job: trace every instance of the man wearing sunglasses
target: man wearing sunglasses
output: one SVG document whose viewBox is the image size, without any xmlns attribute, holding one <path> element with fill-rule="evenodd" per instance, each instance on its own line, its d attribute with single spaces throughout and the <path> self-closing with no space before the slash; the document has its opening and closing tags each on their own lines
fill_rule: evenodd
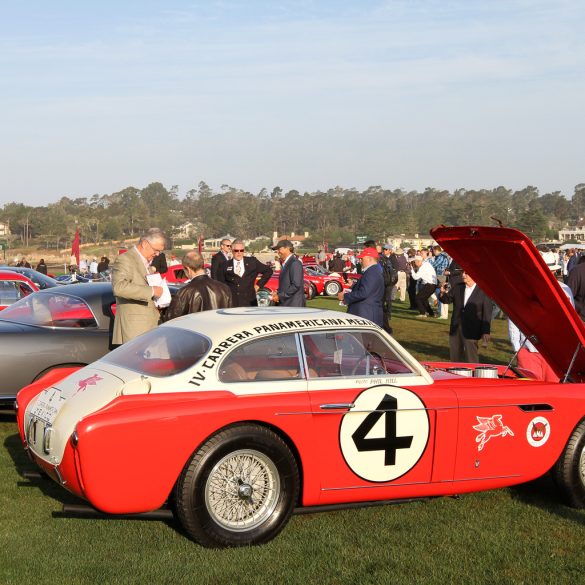
<svg viewBox="0 0 585 585">
<path fill-rule="evenodd" d="M 230 288 L 232 295 L 232 307 L 246 307 L 258 305 L 256 294 L 259 289 L 262 289 L 271 276 L 273 272 L 271 268 L 254 257 L 245 257 L 245 245 L 242 240 L 237 239 L 232 242 L 231 247 L 233 258 L 223 265 L 223 280 Z M 257 283 L 255 282 L 259 274 L 261 276 Z"/>
<path fill-rule="evenodd" d="M 221 239 L 220 250 L 216 254 L 212 256 L 210 274 L 212 278 L 223 282 L 223 269 L 224 265 L 231 257 L 231 241 L 227 238 Z"/>
<path fill-rule="evenodd" d="M 112 344 L 117 345 L 122 344 L 139 335 L 154 328 L 158 325 L 160 316 L 154 301 L 162 295 L 163 291 L 162 286 L 149 286 L 147 279 L 153 259 L 164 251 L 166 244 L 165 234 L 159 228 L 151 228 L 141 236 L 137 245 L 127 252 L 118 256 L 112 267 L 112 280 L 113 292 L 116 299 L 116 313 L 114 322 Z"/>
</svg>

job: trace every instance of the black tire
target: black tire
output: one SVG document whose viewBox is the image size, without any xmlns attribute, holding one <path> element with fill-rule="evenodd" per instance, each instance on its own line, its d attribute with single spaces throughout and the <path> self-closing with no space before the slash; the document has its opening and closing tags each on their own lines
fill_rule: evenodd
<svg viewBox="0 0 585 585">
<path fill-rule="evenodd" d="M 325 284 L 324 290 L 324 294 L 328 296 L 337 296 L 340 291 L 341 293 L 342 287 L 339 282 L 335 281 L 330 281 Z"/>
<path fill-rule="evenodd" d="M 309 291 L 309 300 L 314 299 L 317 295 L 317 288 L 314 283 L 310 283 Z"/>
<path fill-rule="evenodd" d="M 248 424 L 241 424 L 227 428 L 208 439 L 195 453 L 185 467 L 177 483 L 175 490 L 176 515 L 189 537 L 205 547 L 230 547 L 260 544 L 273 539 L 284 527 L 288 521 L 296 503 L 299 489 L 299 474 L 295 458 L 284 441 L 272 431 L 260 426 Z M 253 474 L 255 479 L 253 483 L 247 474 Z"/>
<path fill-rule="evenodd" d="M 576 427 L 568 441 L 559 459 L 553 469 L 553 475 L 565 502 L 570 506 L 576 508 L 581 508 L 585 507 L 585 419 Z"/>
</svg>

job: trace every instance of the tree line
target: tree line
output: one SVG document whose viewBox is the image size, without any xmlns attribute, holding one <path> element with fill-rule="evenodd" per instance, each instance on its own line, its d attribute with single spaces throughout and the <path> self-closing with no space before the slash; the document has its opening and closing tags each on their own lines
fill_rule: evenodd
<svg viewBox="0 0 585 585">
<path fill-rule="evenodd" d="M 333 244 L 354 242 L 358 235 L 376 238 L 402 234 L 428 234 L 430 228 L 438 224 L 455 225 L 473 224 L 491 225 L 495 216 L 506 226 L 520 229 L 535 240 L 557 237 L 559 229 L 568 224 L 581 224 L 585 215 L 585 184 L 577 185 L 570 200 L 558 191 L 541 195 L 536 187 L 531 186 L 515 191 L 502 186 L 492 189 L 450 191 L 428 188 L 421 192 L 372 186 L 362 191 L 352 188 L 335 187 L 327 190 L 301 193 L 294 189 L 285 192 L 279 187 L 254 193 L 225 184 L 216 192 L 203 181 L 180 197 L 177 185 L 167 188 L 160 182 L 154 182 L 143 188 L 128 187 L 115 193 L 76 198 L 62 197 L 59 201 L 43 206 L 29 206 L 16 202 L 5 204 L 0 212 L 0 221 L 9 223 L 15 245 L 35 243 L 52 247 L 65 247 L 78 226 L 84 242 L 100 242 L 134 237 L 149 227 L 158 226 L 173 236 L 182 224 L 191 223 L 191 237 L 217 237 L 230 233 L 247 239 L 277 232 L 281 234 L 310 232 L 311 242 L 318 246 L 323 240 Z"/>
</svg>

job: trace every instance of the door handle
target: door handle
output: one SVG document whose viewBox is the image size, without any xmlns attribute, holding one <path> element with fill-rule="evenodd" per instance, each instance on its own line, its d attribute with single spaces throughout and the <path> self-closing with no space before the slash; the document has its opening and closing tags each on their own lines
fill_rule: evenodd
<svg viewBox="0 0 585 585">
<path fill-rule="evenodd" d="M 355 407 L 355 403 L 333 403 L 329 404 L 324 404 L 320 405 L 320 409 L 325 410 L 332 410 L 345 409 L 349 410 Z"/>
</svg>

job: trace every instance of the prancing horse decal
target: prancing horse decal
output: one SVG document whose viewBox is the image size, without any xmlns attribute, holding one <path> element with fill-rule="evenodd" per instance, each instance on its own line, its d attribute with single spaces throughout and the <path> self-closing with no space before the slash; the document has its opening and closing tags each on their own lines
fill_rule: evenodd
<svg viewBox="0 0 585 585">
<path fill-rule="evenodd" d="M 507 426 L 502 423 L 502 414 L 497 414 L 490 417 L 486 417 L 476 416 L 477 420 L 479 424 L 472 427 L 479 432 L 475 440 L 478 444 L 478 451 L 482 451 L 486 443 L 493 437 L 504 437 L 508 435 L 514 436 L 513 431 Z"/>
</svg>

